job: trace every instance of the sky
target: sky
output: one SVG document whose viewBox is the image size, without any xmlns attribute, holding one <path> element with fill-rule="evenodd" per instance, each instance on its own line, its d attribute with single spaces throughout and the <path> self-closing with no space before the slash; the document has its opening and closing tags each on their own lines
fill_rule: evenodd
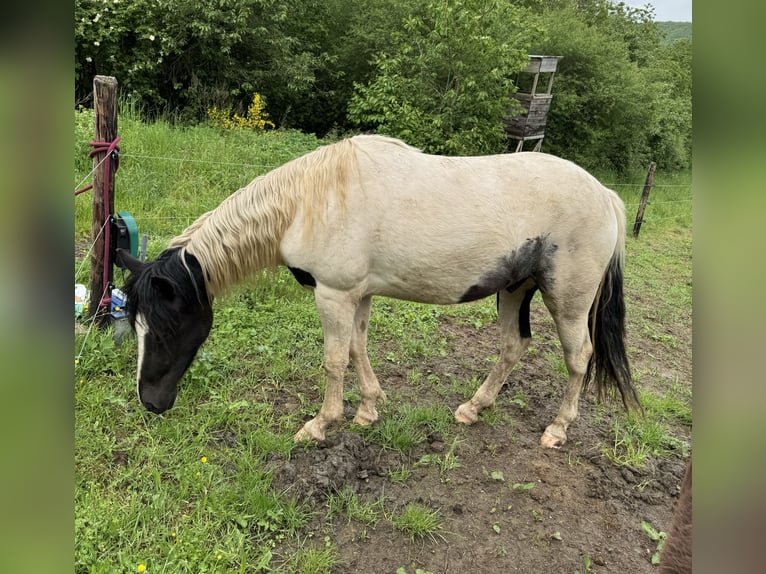
<svg viewBox="0 0 766 574">
<path fill-rule="evenodd" d="M 615 3 L 622 1 L 627 5 L 633 7 L 645 7 L 648 3 L 654 7 L 655 21 L 669 21 L 692 22 L 692 0 L 615 0 Z"/>
</svg>

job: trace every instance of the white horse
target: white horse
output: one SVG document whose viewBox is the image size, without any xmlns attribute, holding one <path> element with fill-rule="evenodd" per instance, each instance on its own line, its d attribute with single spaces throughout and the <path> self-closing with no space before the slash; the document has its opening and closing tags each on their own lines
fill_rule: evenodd
<svg viewBox="0 0 766 574">
<path fill-rule="evenodd" d="M 500 358 L 473 397 L 458 407 L 454 415 L 460 423 L 475 423 L 481 410 L 493 404 L 502 385 L 530 342 L 529 304 L 538 289 L 556 324 L 569 374 L 567 390 L 556 418 L 542 434 L 541 445 L 556 448 L 565 443 L 568 425 L 577 417 L 580 392 L 593 379 L 600 397 L 610 390 L 618 390 L 626 407 L 639 407 L 624 346 L 624 308 L 622 288 L 625 224 L 624 206 L 618 196 L 572 162 L 541 153 L 521 153 L 479 157 L 445 157 L 428 155 L 397 140 L 379 136 L 358 136 L 315 150 L 251 182 L 195 221 L 154 262 L 142 263 L 121 252 L 122 264 L 132 271 L 125 287 L 129 315 L 138 337 L 138 385 L 140 401 L 155 413 L 173 406 L 178 382 L 212 327 L 212 299 L 233 284 L 264 268 L 286 265 L 301 284 L 313 288 L 324 335 L 325 397 L 319 412 L 294 438 L 323 440 L 328 426 L 342 418 L 343 374 L 350 357 L 357 370 L 362 395 L 354 421 L 365 426 L 378 420 L 376 403 L 386 398 L 367 358 L 367 329 L 373 295 L 427 303 L 455 304 L 497 294 L 502 336 Z"/>
</svg>

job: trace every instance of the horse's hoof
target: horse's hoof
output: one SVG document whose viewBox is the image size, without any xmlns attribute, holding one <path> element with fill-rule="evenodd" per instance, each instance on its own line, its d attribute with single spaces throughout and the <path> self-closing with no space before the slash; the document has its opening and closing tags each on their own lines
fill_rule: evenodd
<svg viewBox="0 0 766 574">
<path fill-rule="evenodd" d="M 475 423 L 478 419 L 478 415 L 475 411 L 471 406 L 469 401 L 469 403 L 465 403 L 459 406 L 455 413 L 455 418 L 458 423 L 469 425 Z"/>
<path fill-rule="evenodd" d="M 357 414 L 353 420 L 354 423 L 360 426 L 365 427 L 371 426 L 377 419 L 377 417 L 374 419 L 363 416 Z"/>
<path fill-rule="evenodd" d="M 324 433 L 320 431 L 318 432 L 314 430 L 310 427 L 310 423 L 306 423 L 303 428 L 296 433 L 293 438 L 294 442 L 311 442 L 309 441 L 323 442 L 325 438 Z"/>
<path fill-rule="evenodd" d="M 375 408 L 366 408 L 360 407 L 357 411 L 355 418 L 353 420 L 356 424 L 363 427 L 367 427 L 371 425 L 379 419 L 379 416 Z"/>
<path fill-rule="evenodd" d="M 559 449 L 564 445 L 566 441 L 566 436 L 562 437 L 554 435 L 553 433 L 546 429 L 541 438 L 540 439 L 540 445 L 545 448 Z"/>
</svg>

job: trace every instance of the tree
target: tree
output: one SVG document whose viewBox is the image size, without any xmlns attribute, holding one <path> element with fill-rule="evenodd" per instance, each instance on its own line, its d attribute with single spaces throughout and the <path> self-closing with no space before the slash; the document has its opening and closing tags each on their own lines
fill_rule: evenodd
<svg viewBox="0 0 766 574">
<path fill-rule="evenodd" d="M 511 95 L 514 89 L 513 79 L 516 73 L 524 68 L 528 60 L 527 46 L 538 29 L 527 17 L 527 11 L 508 2 L 489 2 L 477 0 L 447 0 L 410 3 L 411 9 L 400 30 L 394 33 L 392 48 L 374 57 L 374 75 L 368 83 L 357 83 L 348 108 L 350 119 L 360 126 L 398 137 L 429 152 L 464 155 L 504 151 L 505 141 L 502 119 L 516 109 Z"/>
</svg>

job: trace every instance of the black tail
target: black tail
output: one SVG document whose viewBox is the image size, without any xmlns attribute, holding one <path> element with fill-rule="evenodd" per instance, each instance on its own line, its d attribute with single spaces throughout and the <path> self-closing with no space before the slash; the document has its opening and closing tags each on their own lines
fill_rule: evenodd
<svg viewBox="0 0 766 574">
<path fill-rule="evenodd" d="M 622 254 L 618 251 L 613 256 L 608 266 L 598 293 L 589 314 L 593 352 L 588 364 L 584 380 L 584 388 L 593 381 L 599 398 L 603 400 L 607 394 L 614 394 L 614 390 L 619 391 L 626 410 L 642 410 L 637 392 L 633 386 L 628 358 L 625 347 L 625 308 L 623 294 Z"/>
</svg>

